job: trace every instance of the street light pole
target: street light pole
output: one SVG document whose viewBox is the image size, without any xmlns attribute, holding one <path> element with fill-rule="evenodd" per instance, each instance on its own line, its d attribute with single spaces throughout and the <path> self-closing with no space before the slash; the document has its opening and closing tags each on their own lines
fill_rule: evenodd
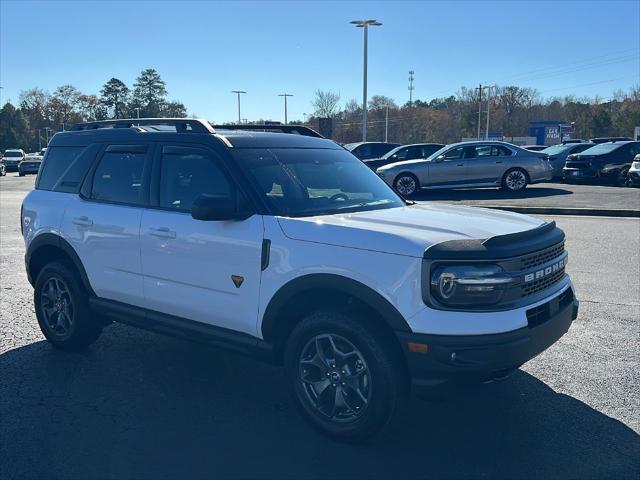
<svg viewBox="0 0 640 480">
<path fill-rule="evenodd" d="M 383 24 L 373 19 L 369 19 L 365 20 L 356 20 L 349 22 L 359 28 L 364 28 L 364 54 L 363 77 L 363 126 L 362 130 L 363 136 L 363 142 L 366 142 L 367 136 L 367 80 L 368 58 L 368 26 L 380 26 Z"/>
<path fill-rule="evenodd" d="M 385 135 L 384 139 L 385 143 L 388 142 L 388 120 L 389 110 L 389 106 L 387 103 L 386 107 L 385 122 Z"/>
<path fill-rule="evenodd" d="M 287 97 L 289 97 L 293 96 L 293 94 L 283 93 L 278 95 L 278 96 L 284 97 L 284 123 L 286 126 L 288 122 L 287 113 Z"/>
<path fill-rule="evenodd" d="M 490 85 L 483 88 L 487 89 L 487 112 L 486 125 L 485 136 L 485 140 L 488 140 L 490 116 L 490 107 L 491 93 L 491 89 L 498 87 L 495 85 Z"/>
<path fill-rule="evenodd" d="M 238 120 L 238 124 L 241 124 L 241 106 L 240 95 L 242 94 L 246 94 L 247 92 L 245 91 L 235 90 L 231 92 L 237 94 L 237 100 Z"/>
</svg>

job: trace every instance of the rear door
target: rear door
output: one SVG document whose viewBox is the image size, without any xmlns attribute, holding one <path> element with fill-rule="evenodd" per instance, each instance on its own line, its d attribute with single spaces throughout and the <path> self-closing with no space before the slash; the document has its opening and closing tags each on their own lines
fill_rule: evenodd
<svg viewBox="0 0 640 480">
<path fill-rule="evenodd" d="M 140 243 L 139 230 L 143 207 L 147 204 L 149 196 L 149 181 L 153 146 L 146 144 L 130 145 L 107 145 L 88 174 L 81 195 L 73 195 L 65 211 L 62 230 L 82 261 L 93 290 L 100 297 L 143 307 L 144 300 L 140 258 Z"/>
<path fill-rule="evenodd" d="M 503 175 L 510 166 L 510 158 L 513 152 L 509 149 L 501 145 L 489 144 L 479 145 L 475 145 L 467 158 L 466 164 L 467 168 L 466 172 L 466 176 L 468 183 L 495 183 L 500 181 Z"/>
<path fill-rule="evenodd" d="M 255 335 L 258 309 L 263 231 L 263 216 L 255 215 L 241 221 L 203 221 L 192 219 L 191 208 L 194 200 L 202 194 L 243 196 L 225 166 L 221 155 L 212 150 L 196 145 L 165 144 L 160 146 L 154 165 L 151 207 L 143 212 L 141 224 L 141 252 L 146 308 L 188 319 Z"/>
</svg>

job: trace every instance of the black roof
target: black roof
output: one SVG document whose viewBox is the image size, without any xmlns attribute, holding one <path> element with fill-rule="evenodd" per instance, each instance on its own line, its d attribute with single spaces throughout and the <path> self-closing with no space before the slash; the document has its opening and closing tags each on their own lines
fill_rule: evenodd
<svg viewBox="0 0 640 480">
<path fill-rule="evenodd" d="M 238 125 L 219 126 L 215 127 L 202 119 L 168 118 L 164 119 L 152 118 L 120 119 L 78 123 L 69 130 L 56 133 L 50 142 L 50 146 L 63 146 L 86 145 L 93 142 L 139 141 L 143 137 L 151 136 L 156 141 L 185 141 L 185 135 L 196 141 L 206 138 L 208 140 L 214 139 L 231 148 L 322 148 L 341 149 L 339 145 L 307 127 L 294 125 L 252 125 L 248 126 Z"/>
</svg>

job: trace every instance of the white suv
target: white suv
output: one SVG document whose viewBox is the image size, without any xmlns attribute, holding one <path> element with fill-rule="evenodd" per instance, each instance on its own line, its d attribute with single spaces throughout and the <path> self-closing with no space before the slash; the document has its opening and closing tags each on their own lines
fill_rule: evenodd
<svg viewBox="0 0 640 480">
<path fill-rule="evenodd" d="M 285 365 L 292 395 L 305 417 L 326 434 L 347 441 L 364 440 L 387 425 L 410 391 L 448 382 L 489 381 L 502 378 L 558 340 L 576 319 L 578 304 L 565 269 L 564 233 L 551 223 L 512 213 L 441 205 L 415 205 L 402 199 L 365 165 L 340 146 L 303 127 L 227 127 L 226 131 L 195 119 L 136 120 L 84 123 L 52 137 L 34 189 L 24 200 L 21 215 L 28 277 L 33 286 L 36 315 L 46 339 L 61 349 L 82 349 L 96 340 L 105 326 L 115 321 L 233 349 Z M 258 131 L 276 128 L 287 133 Z"/>
</svg>

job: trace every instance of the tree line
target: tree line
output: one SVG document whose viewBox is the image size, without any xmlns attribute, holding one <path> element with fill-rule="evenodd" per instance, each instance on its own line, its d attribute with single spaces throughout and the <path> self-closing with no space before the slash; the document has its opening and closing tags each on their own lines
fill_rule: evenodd
<svg viewBox="0 0 640 480">
<path fill-rule="evenodd" d="M 58 87 L 51 93 L 36 87 L 20 92 L 17 106 L 7 102 L 0 111 L 0 148 L 3 152 L 6 148 L 22 148 L 29 151 L 37 150 L 40 145 L 45 146 L 47 139 L 54 133 L 70 127 L 74 123 L 86 121 L 120 118 L 153 117 L 186 117 L 186 108 L 181 102 L 168 100 L 166 84 L 157 71 L 150 68 L 142 71 L 130 88 L 119 78 L 112 78 L 104 84 L 98 95 L 84 93 L 71 85 L 63 85 Z"/>
<path fill-rule="evenodd" d="M 500 132 L 506 137 L 529 135 L 529 122 L 536 120 L 551 120 L 575 123 L 575 137 L 584 139 L 611 135 L 632 137 L 635 126 L 640 126 L 640 84 L 625 91 L 618 91 L 610 98 L 578 98 L 572 95 L 545 99 L 534 89 L 515 86 L 494 87 L 490 93 L 484 91 L 481 104 L 478 89 L 461 87 L 455 95 L 433 99 L 429 101 L 417 100 L 400 106 L 391 98 L 381 95 L 375 95 L 368 101 L 368 141 L 381 141 L 385 139 L 385 129 L 388 141 L 406 144 L 422 142 L 452 143 L 464 138 L 476 138 L 478 130 L 478 111 L 481 107 L 480 132 L 485 135 L 487 103 L 489 101 L 490 121 L 490 131 Z M 333 118 L 333 137 L 337 142 L 346 143 L 361 141 L 362 136 L 362 105 L 355 99 L 347 101 L 341 108 L 339 94 L 329 91 L 316 91 L 312 104 L 315 110 L 308 123 L 317 128 L 319 118 Z"/>
</svg>

